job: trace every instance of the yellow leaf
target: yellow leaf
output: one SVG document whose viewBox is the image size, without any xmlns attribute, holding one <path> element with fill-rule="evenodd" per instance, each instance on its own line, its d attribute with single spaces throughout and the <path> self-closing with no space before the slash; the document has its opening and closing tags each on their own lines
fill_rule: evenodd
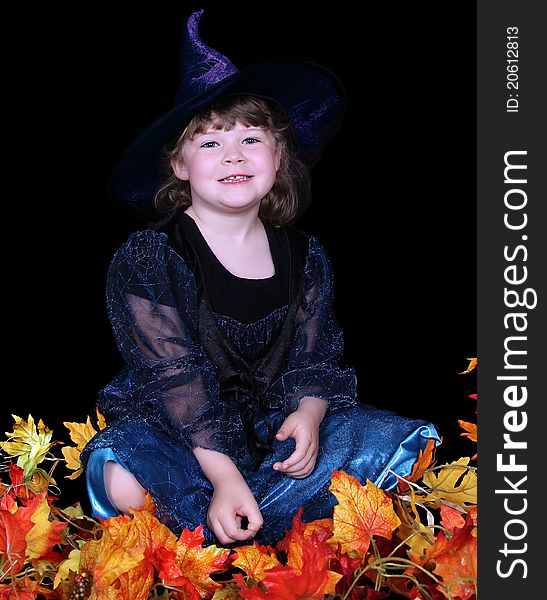
<svg viewBox="0 0 547 600">
<path fill-rule="evenodd" d="M 456 504 L 464 508 L 473 505 L 477 504 L 477 474 L 467 466 L 470 460 L 470 457 L 463 457 L 456 461 L 443 467 L 437 475 L 432 471 L 426 472 L 423 477 L 423 481 L 430 489 L 430 494 L 423 500 L 426 501 L 442 499 Z"/>
<path fill-rule="evenodd" d="M 81 465 L 80 460 L 80 453 L 77 448 L 70 446 L 66 446 L 61 449 L 62 454 L 67 462 L 66 463 L 67 468 L 74 470 L 80 469 Z"/>
<path fill-rule="evenodd" d="M 401 524 L 396 531 L 397 537 L 409 547 L 407 553 L 411 559 L 415 558 L 423 558 L 425 555 L 425 550 L 430 547 L 435 543 L 435 537 L 431 530 L 422 524 L 415 502 L 415 491 L 411 488 L 408 493 L 410 496 L 410 506 L 408 507 L 400 498 L 396 498 L 394 504 L 396 512 L 401 519 Z"/>
<path fill-rule="evenodd" d="M 98 432 L 92 424 L 89 415 L 85 423 L 69 422 L 62 422 L 69 430 L 70 439 L 76 444 L 76 447 L 71 446 L 63 448 L 62 452 L 66 462 L 66 467 L 76 472 L 64 477 L 72 480 L 78 478 L 82 473 L 80 458 L 81 451 L 87 444 Z M 106 427 L 106 423 L 103 415 L 96 409 L 98 427 L 100 431 Z"/>
<path fill-rule="evenodd" d="M 233 565 L 240 568 L 250 577 L 256 582 L 261 581 L 265 576 L 265 571 L 280 564 L 275 554 L 271 554 L 268 548 L 263 546 L 259 546 L 255 541 L 252 545 L 242 546 L 234 549 L 237 554 L 237 558 L 231 562 Z"/>
<path fill-rule="evenodd" d="M 79 568 L 80 560 L 80 549 L 73 549 L 70 553 L 68 558 L 59 564 L 57 572 L 54 579 L 53 586 L 56 589 L 61 582 L 61 581 L 69 578 L 70 571 L 77 573 Z"/>
<path fill-rule="evenodd" d="M 81 451 L 92 437 L 93 437 L 98 433 L 91 423 L 90 417 L 88 415 L 86 423 L 68 422 L 62 422 L 69 430 L 69 434 L 72 441 L 77 444 L 77 449 Z"/>
<path fill-rule="evenodd" d="M 47 492 L 43 492 L 27 505 L 28 508 L 36 506 L 31 516 L 31 520 L 34 525 L 27 534 L 25 539 L 27 547 L 26 552 L 27 557 L 31 560 L 39 558 L 46 555 L 52 548 L 55 545 L 62 541 L 61 533 L 69 524 L 55 520 L 49 521 L 51 509 L 47 496 Z"/>
<path fill-rule="evenodd" d="M 184 529 L 176 543 L 175 553 L 177 565 L 185 576 L 202 596 L 212 595 L 220 585 L 209 577 L 210 573 L 223 569 L 230 551 L 213 545 L 202 547 L 204 538 L 201 525 L 194 532 Z"/>
<path fill-rule="evenodd" d="M 0 444 L 0 449 L 11 456 L 18 456 L 17 465 L 23 469 L 25 478 L 29 477 L 33 474 L 37 467 L 44 459 L 49 450 L 53 446 L 62 442 L 51 442 L 53 431 L 46 427 L 41 419 L 36 427 L 33 417 L 29 414 L 27 421 L 13 414 L 12 415 L 16 423 L 12 432 L 5 432 L 9 440 Z"/>
<path fill-rule="evenodd" d="M 96 408 L 97 421 L 99 429 L 100 430 L 102 430 L 106 428 L 106 422 L 104 417 L 97 407 Z"/>
<path fill-rule="evenodd" d="M 334 536 L 328 540 L 329 544 L 340 543 L 342 552 L 354 550 L 363 556 L 369 548 L 371 536 L 376 535 L 390 539 L 393 531 L 401 522 L 394 510 L 391 498 L 382 490 L 374 485 L 371 481 L 367 480 L 366 486 L 362 486 L 358 480 L 342 471 L 334 471 L 331 482 L 330 490 L 336 497 L 339 503 L 334 508 L 333 514 Z"/>
</svg>

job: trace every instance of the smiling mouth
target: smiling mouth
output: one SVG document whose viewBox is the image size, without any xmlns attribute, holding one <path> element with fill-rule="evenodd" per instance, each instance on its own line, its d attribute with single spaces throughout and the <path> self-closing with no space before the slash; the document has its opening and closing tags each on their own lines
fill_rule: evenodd
<svg viewBox="0 0 547 600">
<path fill-rule="evenodd" d="M 250 180 L 253 176 L 243 175 L 238 175 L 236 176 L 231 176 L 218 180 L 219 182 L 224 183 L 237 183 Z"/>
</svg>

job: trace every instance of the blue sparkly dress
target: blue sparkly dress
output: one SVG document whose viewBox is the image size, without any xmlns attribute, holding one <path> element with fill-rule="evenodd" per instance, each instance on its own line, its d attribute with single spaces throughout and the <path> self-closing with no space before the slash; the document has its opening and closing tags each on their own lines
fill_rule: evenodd
<svg viewBox="0 0 547 600">
<path fill-rule="evenodd" d="M 275 267 L 274 281 L 246 280 L 230 275 L 214 256 L 191 218 L 180 209 L 159 225 L 132 233 L 114 256 L 107 276 L 107 305 L 115 339 L 126 364 L 119 374 L 99 392 L 96 404 L 107 420 L 107 427 L 91 439 L 81 454 L 93 517 L 106 518 L 120 514 L 108 499 L 104 483 L 104 464 L 111 459 L 129 471 L 152 496 L 161 521 L 176 533 L 202 525 L 206 544 L 219 543 L 205 522 L 213 490 L 191 450 L 198 446 L 227 454 L 240 470 L 256 499 L 265 522 L 255 539 L 260 544 L 274 544 L 284 535 L 301 505 L 305 522 L 330 516 L 337 499 L 328 490 L 333 470 L 343 470 L 365 484 L 367 479 L 387 490 L 397 485 L 392 471 L 404 476 L 410 473 L 418 454 L 430 438 L 440 442 L 435 426 L 424 420 L 412 419 L 357 402 L 355 371 L 343 367 L 343 337 L 332 308 L 332 275 L 329 259 L 317 239 L 291 227 L 275 227 L 263 219 Z M 306 395 L 326 399 L 329 406 L 320 427 L 320 447 L 314 472 L 305 479 L 295 479 L 272 469 L 273 464 L 288 457 L 295 447 L 293 438 L 280 442 L 273 437 L 285 419 Z"/>
</svg>

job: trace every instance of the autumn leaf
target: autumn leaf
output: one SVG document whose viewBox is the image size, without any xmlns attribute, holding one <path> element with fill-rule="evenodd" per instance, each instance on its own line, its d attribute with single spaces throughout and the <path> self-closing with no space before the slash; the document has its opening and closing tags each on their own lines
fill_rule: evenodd
<svg viewBox="0 0 547 600">
<path fill-rule="evenodd" d="M 18 456 L 17 465 L 24 470 L 25 477 L 30 477 L 37 467 L 45 458 L 51 447 L 62 442 L 51 442 L 53 431 L 46 427 L 41 419 L 36 427 L 32 416 L 29 414 L 27 421 L 15 415 L 12 415 L 16 423 L 12 432 L 5 432 L 9 439 L 0 445 L 0 449 L 10 456 Z"/>
<path fill-rule="evenodd" d="M 252 546 L 250 545 L 238 547 L 234 549 L 237 555 L 236 559 L 232 561 L 233 565 L 242 569 L 248 577 L 252 578 L 255 582 L 259 582 L 264 578 L 266 570 L 279 565 L 279 561 L 271 549 L 265 546 L 261 546 L 254 542 Z"/>
<path fill-rule="evenodd" d="M 70 446 L 63 447 L 61 450 L 66 461 L 66 467 L 76 472 L 64 477 L 72 480 L 78 478 L 82 473 L 82 469 L 80 459 L 81 452 L 87 444 L 98 432 L 92 424 L 88 415 L 86 423 L 68 422 L 62 422 L 69 430 L 70 439 L 76 444 L 76 447 Z M 106 423 L 103 415 L 99 411 L 96 407 L 97 425 L 99 431 L 106 427 Z"/>
<path fill-rule="evenodd" d="M 177 564 L 184 575 L 200 593 L 202 596 L 211 595 L 221 586 L 210 578 L 210 573 L 223 570 L 231 550 L 219 548 L 213 545 L 202 547 L 204 538 L 201 524 L 194 532 L 184 529 L 176 543 L 175 550 Z M 177 585 L 177 579 L 165 582 Z"/>
<path fill-rule="evenodd" d="M 424 483 L 430 488 L 431 492 L 423 501 L 433 501 L 441 499 L 454 503 L 464 508 L 468 506 L 477 504 L 477 476 L 475 472 L 467 467 L 470 457 L 463 457 L 456 461 L 451 463 L 443 467 L 437 475 L 432 471 L 428 471 L 423 478 Z"/>
<path fill-rule="evenodd" d="M 477 424 L 467 422 L 462 420 L 458 420 L 459 425 L 465 430 L 460 435 L 464 437 L 468 437 L 472 441 L 477 442 Z M 474 454 L 471 458 L 471 460 L 477 460 L 477 454 Z"/>
<path fill-rule="evenodd" d="M 82 547 L 80 568 L 94 573 L 93 588 L 98 598 L 109 598 L 108 588 L 114 589 L 119 596 L 146 599 L 154 580 L 154 566 L 159 570 L 164 567 L 165 553 L 169 553 L 174 559 L 175 553 L 176 536 L 150 512 L 151 506 L 148 502 L 142 509 L 136 510 L 130 509 L 131 515 L 122 515 L 103 520 L 103 536 L 99 542 L 89 542 Z M 182 577 L 181 571 L 177 568 L 175 575 Z"/>
<path fill-rule="evenodd" d="M 131 569 L 121 574 L 112 584 L 110 588 L 104 589 L 102 594 L 97 595 L 97 600 L 117 600 L 121 599 L 140 600 L 148 600 L 150 591 L 154 583 L 154 572 L 152 567 L 146 563 L 141 563 L 138 568 Z"/>
<path fill-rule="evenodd" d="M 121 545 L 117 543 L 112 538 L 106 528 L 100 541 L 100 547 L 92 569 L 94 574 L 93 586 L 97 593 L 99 593 L 109 587 L 122 575 L 144 564 L 144 568 L 147 572 L 152 569 L 151 565 L 144 563 L 144 548 L 140 547 L 133 547 Z"/>
<path fill-rule="evenodd" d="M 455 528 L 453 534 L 449 538 L 441 531 L 434 546 L 426 551 L 426 560 L 434 560 L 435 564 L 434 573 L 442 578 L 444 585 L 440 588 L 448 598 L 458 597 L 464 600 L 468 600 L 476 594 L 477 569 L 477 538 L 472 535 L 474 524 L 471 515 L 467 515 L 464 526 L 460 528 Z"/>
<path fill-rule="evenodd" d="M 309 537 L 315 532 L 317 532 L 317 540 L 325 541 L 330 538 L 333 534 L 333 530 L 334 526 L 332 518 L 325 518 L 323 519 L 315 520 L 304 524 L 304 536 Z"/>
<path fill-rule="evenodd" d="M 70 553 L 67 559 L 59 563 L 53 584 L 54 589 L 58 587 L 62 580 L 68 579 L 70 575 L 70 572 L 77 573 L 79 569 L 81 552 L 80 549 L 73 549 Z"/>
<path fill-rule="evenodd" d="M 31 514 L 31 520 L 34 526 L 28 532 L 26 536 L 27 550 L 27 558 L 30 560 L 37 559 L 45 556 L 51 551 L 54 546 L 62 541 L 61 532 L 67 528 L 68 524 L 54 520 L 50 520 L 51 509 L 47 497 L 47 492 L 43 492 L 30 502 L 25 509 L 18 510 L 28 510 Z"/>
<path fill-rule="evenodd" d="M 454 508 L 445 505 L 441 505 L 440 509 L 441 519 L 441 525 L 451 533 L 453 533 L 456 528 L 462 528 L 465 524 L 465 518 L 462 513 Z"/>
<path fill-rule="evenodd" d="M 458 420 L 459 424 L 465 431 L 459 435 L 466 437 L 477 443 L 477 424 L 466 422 L 462 420 Z"/>
<path fill-rule="evenodd" d="M 369 547 L 371 536 L 376 535 L 390 539 L 394 530 L 402 523 L 393 508 L 392 500 L 384 491 L 376 487 L 371 481 L 367 480 L 366 486 L 362 486 L 355 478 L 342 471 L 334 471 L 331 482 L 330 490 L 336 497 L 339 503 L 334 508 L 333 514 L 334 534 L 328 543 L 340 543 L 342 552 L 356 551 L 363 557 Z"/>
<path fill-rule="evenodd" d="M 406 492 L 409 488 L 407 481 L 414 482 L 419 481 L 429 466 L 433 463 L 436 444 L 434 439 L 430 438 L 427 442 L 424 450 L 420 450 L 416 461 L 410 475 L 404 478 L 398 476 L 399 490 L 402 493 Z"/>
<path fill-rule="evenodd" d="M 52 599 L 56 599 L 59 597 L 57 593 L 53 591 L 48 587 L 43 585 L 27 574 L 22 577 L 16 579 L 9 584 L 0 584 L 0 600 L 33 600 L 37 598 Z"/>
<path fill-rule="evenodd" d="M 408 505 L 399 498 L 395 498 L 394 505 L 397 514 L 401 520 L 401 524 L 395 532 L 398 538 L 405 543 L 408 547 L 407 553 L 410 558 L 417 557 L 423 557 L 426 549 L 432 546 L 435 542 L 435 537 L 431 530 L 423 524 L 416 506 L 414 490 L 410 489 L 410 501 Z"/>
<path fill-rule="evenodd" d="M 466 359 L 470 362 L 469 363 L 466 369 L 458 374 L 466 374 L 470 372 L 476 368 L 477 366 L 477 362 L 478 362 L 477 358 L 468 358 Z"/>
<path fill-rule="evenodd" d="M 19 507 L 9 496 L 4 495 L 0 507 L 0 554 L 5 562 L 3 569 L 4 577 L 13 577 L 20 572 L 25 563 L 26 557 L 26 549 L 27 545 L 26 538 L 27 533 L 31 530 L 34 524 L 31 519 L 32 512 Z"/>
<path fill-rule="evenodd" d="M 334 594 L 336 584 L 343 575 L 326 570 L 322 565 L 323 560 L 318 560 L 317 546 L 312 540 L 302 540 L 302 569 L 296 569 L 288 565 L 284 566 L 280 565 L 269 570 L 260 585 L 266 587 L 267 593 L 256 586 L 239 591 L 241 597 L 247 600 L 260 600 L 264 598 L 272 598 L 276 600 L 323 600 L 326 594 Z"/>
</svg>

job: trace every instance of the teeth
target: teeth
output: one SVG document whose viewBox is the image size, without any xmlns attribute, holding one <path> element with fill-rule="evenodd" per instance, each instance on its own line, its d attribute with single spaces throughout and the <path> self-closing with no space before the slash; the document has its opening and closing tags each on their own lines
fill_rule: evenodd
<svg viewBox="0 0 547 600">
<path fill-rule="evenodd" d="M 221 179 L 220 181 L 239 181 L 249 179 L 249 177 L 247 176 L 237 176 L 233 177 L 229 177 Z"/>
</svg>

